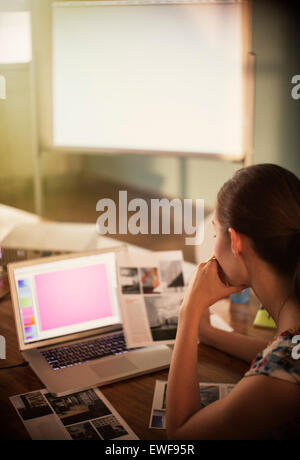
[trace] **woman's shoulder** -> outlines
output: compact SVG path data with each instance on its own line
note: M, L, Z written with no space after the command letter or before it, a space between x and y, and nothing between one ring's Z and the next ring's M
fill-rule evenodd
M300 345L297 350L297 344L300 344L300 328L290 329L275 337L275 338L262 352L258 354L252 362L249 370L246 372L245 377L255 375L265 375L294 383L300 384Z

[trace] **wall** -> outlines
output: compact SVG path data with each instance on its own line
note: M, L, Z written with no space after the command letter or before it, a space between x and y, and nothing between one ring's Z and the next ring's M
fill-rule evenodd
M299 4L298 0L283 1L255 0L253 11L253 49L257 56L256 62L255 133L255 162L270 162L277 163L289 169L300 176L300 103L291 97L291 79L293 75L300 73L300 58L298 25L299 17Z
M292 0L288 2L272 0L253 0L252 30L252 50L256 54L254 148L254 163L270 162L277 163L291 170L300 176L300 157L299 153L300 137L300 102L291 99L291 76L300 73L297 23L297 0ZM107 178L160 191L172 195L180 195L182 190L180 179L184 178L185 184L185 195L194 199L198 197L204 197L207 207L213 207L218 189L242 165L217 160L164 158L149 158L145 161L140 157L104 158L88 158L85 164L86 172L91 173L96 171Z
M30 95L29 91L30 83L30 77L28 65L0 65L0 72L6 79L6 99L0 101L0 188L6 184L11 184L12 180L16 181L20 178L31 177L33 166L31 152L31 138L30 134L31 126L28 114L30 110Z
M253 50L256 54L256 77L254 158L255 162L275 162L289 168L300 176L299 133L300 102L292 99L290 94L291 86L290 82L292 75L300 73L298 50L296 1L253 0ZM186 159L167 157L125 156L97 156L55 155L43 156L43 169L47 176L74 174L81 172L88 176L104 177L121 183L135 186L173 196L184 194L190 198L204 198L207 206L213 207L218 189L241 165L222 161L190 158ZM33 172L33 161L31 153L30 121L28 117L30 96L28 72L24 69L17 69L7 77L8 99L0 103L0 185L18 179L31 180ZM51 0L33 0L34 28L34 47L37 60L39 137L42 144L49 144L51 129L51 58Z
M32 189L32 181L34 168L32 126L31 112L32 88L30 73L30 66L26 64L15 64L13 65L0 65L0 72L6 79L6 100L0 100L0 201L2 196L6 196L12 187L23 188L30 183ZM51 105L51 63L50 59L51 53L51 2L47 0L33 0L34 48L36 62L39 104L38 111L39 139L46 143L48 140L45 135L46 130L49 134L50 112L47 108ZM50 156L46 155L42 162L44 174L48 176L63 176L81 171L81 159L62 155ZM11 0L1 0L0 8L9 7Z
M52 6L53 0L32 0L33 34L33 45L36 62L37 99L39 134L39 142L40 146L47 146L51 145L52 119L51 121L52 112L51 108L52 104L52 69L51 65L52 45ZM42 169L47 177L56 175L63 176L67 175L71 176L81 171L82 163L80 156L73 155L49 154L44 153L42 156Z

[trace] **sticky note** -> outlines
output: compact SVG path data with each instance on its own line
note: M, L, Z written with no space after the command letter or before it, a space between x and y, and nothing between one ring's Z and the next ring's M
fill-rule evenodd
M263 307L260 307L255 317L253 324L254 326L259 327L267 328L276 329L276 324L273 319L269 314L267 310Z

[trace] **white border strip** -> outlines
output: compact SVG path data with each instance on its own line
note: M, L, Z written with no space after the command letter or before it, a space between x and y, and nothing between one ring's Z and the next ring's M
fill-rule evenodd
M134 5L145 6L149 5L170 4L241 4L243 0L108 0L98 1L77 1L59 2L55 2L51 5L54 7L68 7L97 6L125 6Z

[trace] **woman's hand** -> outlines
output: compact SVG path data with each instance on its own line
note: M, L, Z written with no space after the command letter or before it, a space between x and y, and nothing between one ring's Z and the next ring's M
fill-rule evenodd
M215 257L207 262L199 264L195 270L190 282L180 309L180 313L197 314L201 315L204 310L217 301L234 293L236 293L246 288L248 286L231 286L227 283L225 275Z

